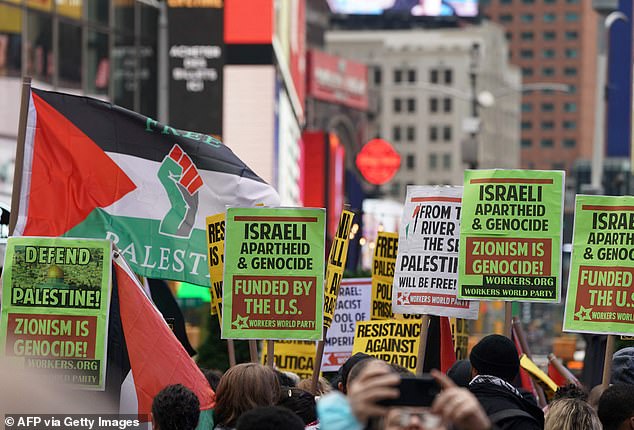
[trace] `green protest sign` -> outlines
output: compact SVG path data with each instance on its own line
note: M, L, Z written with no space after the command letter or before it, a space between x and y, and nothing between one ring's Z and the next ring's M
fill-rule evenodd
M0 320L0 355L19 366L36 371L46 370L45 375L59 382L91 390L103 390L105 385L107 334L111 263L111 241L57 238L14 237L8 239L3 278L2 310Z
M634 293L632 287L634 272L634 197L578 196L576 200L571 262L563 330L577 332L631 335L634 331Z
M563 219L564 171L498 170L466 170L465 176L460 227L460 245L458 291L458 298L489 300L510 300L552 302L560 302L561 247Z
M321 340L323 325L325 209L292 208L228 208L225 227L225 263L223 297L222 337L226 339L276 339Z

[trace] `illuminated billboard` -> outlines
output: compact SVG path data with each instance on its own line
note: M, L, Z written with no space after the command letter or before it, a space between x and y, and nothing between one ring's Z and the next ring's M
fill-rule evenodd
M328 0L331 11L336 14L353 15L380 15L384 14L397 15L425 16L432 17L445 16L474 17L478 15L478 0Z

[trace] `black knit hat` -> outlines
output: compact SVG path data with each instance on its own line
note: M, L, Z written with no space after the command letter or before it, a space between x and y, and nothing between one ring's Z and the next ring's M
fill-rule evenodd
M498 377L510 382L517 374L519 370L519 359L517 349L511 340L504 336L493 334L485 337L478 342L473 348L470 355L470 361L473 368L481 375L490 375Z
M344 393L346 393L346 388L349 374L351 370L355 365L361 361L372 358L374 357L364 353L358 352L347 359L345 363L341 366L340 370L341 376L341 380L343 387Z

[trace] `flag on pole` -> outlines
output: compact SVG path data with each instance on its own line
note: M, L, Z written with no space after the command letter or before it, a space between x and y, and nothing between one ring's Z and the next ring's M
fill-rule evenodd
M179 280L209 287L209 274L206 262L205 216L224 211L227 205L247 207L260 203L270 207L279 206L279 197L274 189L260 178L227 147L213 136L175 129L153 119L99 100L32 88L29 104L18 218L14 234L30 236L61 236L112 239L136 273L151 278Z
M133 393L125 393L124 387L119 398L124 399L121 412L136 413L141 417L149 417L153 399L164 387L174 384L182 384L194 392L200 401L201 413L199 427L203 424L213 429L211 412L215 404L215 395L201 371L169 328L162 316L142 290L142 286L121 255L115 252L113 261L116 279L116 290L118 306L110 310L116 314L111 316L113 321L121 323L123 337L118 343L125 346L123 351L109 351L109 353L127 355L127 360L121 360L129 363L130 373L124 382L133 387Z
M440 368L443 373L445 373L452 367L456 360L456 356L449 317L440 317Z

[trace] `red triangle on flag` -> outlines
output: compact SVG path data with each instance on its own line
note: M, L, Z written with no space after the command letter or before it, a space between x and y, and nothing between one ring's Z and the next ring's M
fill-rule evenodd
M215 395L205 377L167 325L162 316L142 291L141 286L130 270L120 255L115 257L116 280L119 291L120 315L132 373L137 393L139 415L150 415L153 398L165 387L174 384L181 384L192 390L198 396L201 410L209 410L215 406Z
M70 121L36 94L31 93L36 112L36 127L33 145L32 169L28 201L28 216L23 235L60 236L81 222L96 208L107 207L137 187L120 167L94 142Z
M450 321L448 317L440 317L440 359L441 371L446 374L446 373L453 365L456 361L455 349L452 337Z

